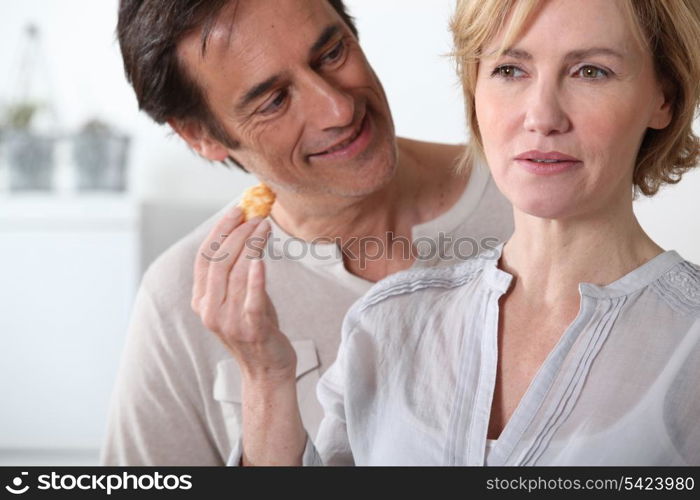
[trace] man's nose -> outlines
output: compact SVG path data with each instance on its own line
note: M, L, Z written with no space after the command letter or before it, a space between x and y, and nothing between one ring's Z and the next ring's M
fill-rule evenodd
M534 85L531 89L532 94L528 100L524 123L524 127L527 131L534 132L546 136L554 134L567 132L571 127L571 122L562 104L562 97L559 90L555 84L542 83Z
M355 115L355 101L352 95L345 91L334 81L326 78L322 75L316 73L307 78L306 87L307 97L305 101L306 112L313 125L320 130L325 130L352 126Z

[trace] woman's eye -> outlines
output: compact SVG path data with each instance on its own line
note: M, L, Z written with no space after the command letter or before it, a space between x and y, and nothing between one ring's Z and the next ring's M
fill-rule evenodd
M506 79L510 79L519 78L523 76L524 72L519 68L515 66L511 65L503 65L495 68L490 76L497 77Z
M580 68L574 73L584 79L591 79L593 80L605 78L609 76L609 74L606 70L593 66L588 65Z
M287 97L287 92L284 90L279 90L276 94L268 103L261 108L259 112L262 114L269 114L273 113L282 107Z

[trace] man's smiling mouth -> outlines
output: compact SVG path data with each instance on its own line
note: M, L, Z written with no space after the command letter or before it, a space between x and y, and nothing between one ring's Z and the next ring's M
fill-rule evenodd
M335 143L326 149L319 152L308 155L311 158L319 158L343 151L353 144L367 128L368 115L366 111L364 116L351 133L343 139Z
M359 135L363 127L359 126L352 136L346 140L327 150L319 154L327 154L335 152L342 149L346 147L356 139Z

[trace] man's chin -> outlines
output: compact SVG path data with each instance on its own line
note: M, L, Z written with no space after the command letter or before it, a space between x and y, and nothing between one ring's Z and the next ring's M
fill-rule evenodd
M342 178L338 178L333 182L329 183L330 190L339 196L348 197L365 197L371 195L384 188L390 183L396 174L397 167L397 163L391 159L387 159L377 164L375 163L372 169L365 169L361 168L356 170L349 169L343 173Z

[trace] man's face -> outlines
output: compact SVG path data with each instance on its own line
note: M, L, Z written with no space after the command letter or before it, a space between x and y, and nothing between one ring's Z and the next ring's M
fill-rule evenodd
M179 48L179 53L190 73L204 90L212 112L232 138L240 143L240 148L225 151L280 194L284 192L351 197L369 194L386 184L394 173L397 157L393 124L385 94L352 33L328 2L315 0L238 0L225 9L211 34L204 57L202 58L200 33L194 33L183 40Z

